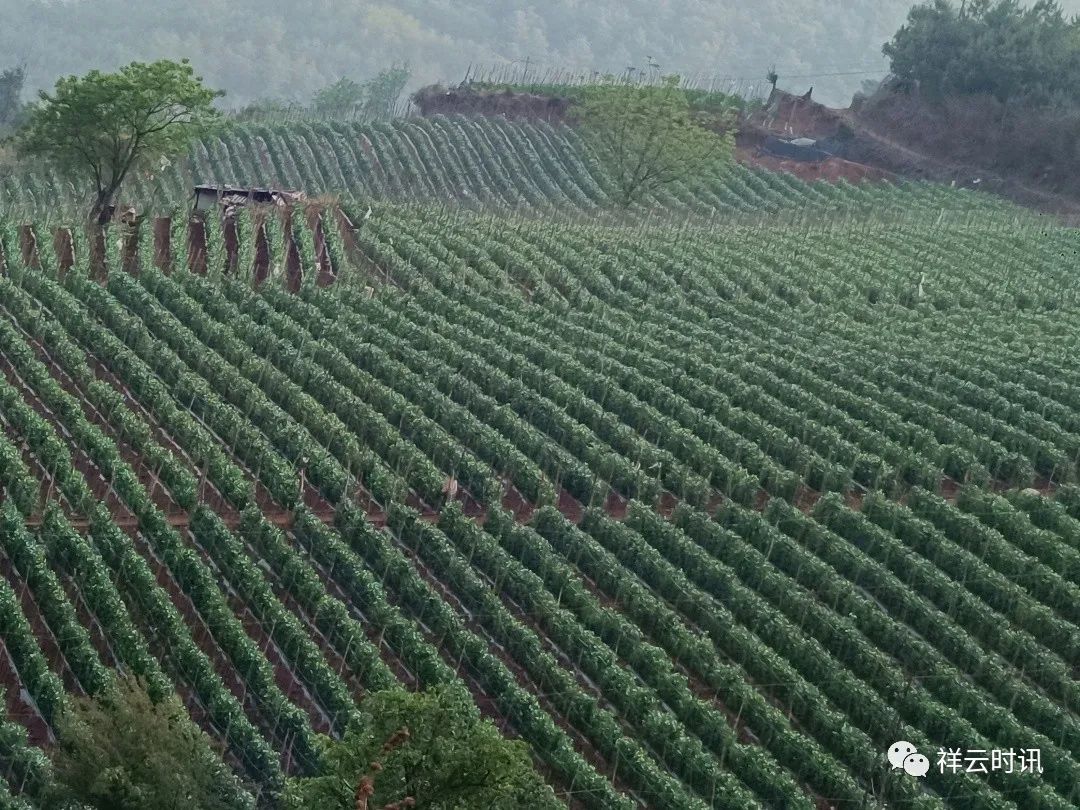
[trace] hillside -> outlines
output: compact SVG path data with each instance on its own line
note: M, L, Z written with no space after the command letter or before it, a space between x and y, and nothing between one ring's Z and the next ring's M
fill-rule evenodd
M221 136L201 140L188 157L134 177L119 199L119 210L132 206L145 215L187 211L192 206L192 189L198 183L275 187L305 192L310 197L341 195L531 214L557 211L598 214L611 207L611 182L585 148L575 130L564 125L439 115L372 124L324 122L234 126ZM792 176L733 164L716 174L696 176L642 200L630 215L635 218L674 217L791 216L800 217L849 212L883 217L945 206L951 213L1008 210L1021 217L1022 212L991 196L915 182L896 189L880 185L805 183ZM76 221L85 203L53 172L20 164L0 180L0 206L10 217L57 223Z
M708 116L720 109L738 110L735 132L738 162L761 178L780 177L787 183L792 177L811 182L931 182L991 193L1074 225L1080 218L1080 202L1070 180L1075 174L1075 114L1065 107L1007 108L985 97L951 98L936 104L884 86L874 96L850 107L831 108L810 97L774 89L763 103L744 103L728 94L689 87L686 91L692 108ZM591 84L514 84L488 85L478 82L447 89L440 86L422 88L412 99L424 117L410 121L429 127L448 120L467 126L472 122L530 131L533 127L559 131L580 163L582 145L572 129L576 99ZM782 159L763 148L770 135L784 140L799 137L831 141L837 154L822 160ZM682 207L669 198L649 200L641 209ZM727 175L737 197L745 171ZM730 214L729 194L716 211ZM695 200L688 207L699 212L709 210ZM701 183L697 181L690 190L698 197ZM211 176L215 172L203 169L200 175Z
M1066 109L1017 105L1010 109L986 97L951 97L937 103L886 86L870 98L849 108L837 109L780 91L773 93L767 106L743 118L738 137L744 148L758 147L769 133L783 137L843 138L843 158L802 165L786 160L782 169L806 178L825 173L830 165L838 163L848 176L865 176L874 170L899 178L944 183L995 194L1030 208L1052 214L1073 225L1080 216L1080 202L1071 181L1076 169L1071 146L1075 114ZM756 153L748 162L774 168L777 163Z
M79 235L70 269L48 217L23 230L12 217L0 229L6 275L0 281L1 675L8 711L0 757L8 787L31 801L50 775L35 746L48 745L60 693L89 691L115 666L173 688L263 802L318 761L314 734L337 732L365 692L399 682L412 687L460 680L507 734L524 739L555 793L572 807L783 807L1072 808L1078 802L1080 735L1073 670L1080 656L1080 369L1071 339L1080 325L1072 230L1045 225L994 197L927 184L832 186L740 167L671 191L660 221L583 215L604 203L604 180L561 128L441 119L358 129L331 125L237 130L158 178L168 203L183 201L191 173L347 194L290 212L243 210L233 219L207 218L205 243L176 217L167 262L148 222L126 241L110 238L107 281L90 281ZM1043 772L929 773L924 782L890 769L884 752L902 738L933 758L938 747L1040 749ZM57 189L36 185L34 204L46 205Z

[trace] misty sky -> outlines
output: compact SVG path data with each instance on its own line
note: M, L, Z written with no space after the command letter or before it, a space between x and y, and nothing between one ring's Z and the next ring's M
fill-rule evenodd
M621 71L652 56L665 70L690 75L733 77L738 87L761 83L769 66L776 64L784 88L800 92L814 84L816 97L831 104L846 104L864 80L880 78L887 67L880 48L902 22L911 3L907 0L675 0L553 0L543 3L484 0L403 0L394 3L363 0L184 0L0 0L0 67L26 62L31 88L50 87L58 75L113 68L133 60L189 57L210 85L227 90L227 103L234 107L266 96L305 102L315 90L345 75L361 80L394 63L408 62L413 74L412 85L459 81L471 64L539 63L581 70ZM1068 12L1080 12L1080 0L1062 3Z

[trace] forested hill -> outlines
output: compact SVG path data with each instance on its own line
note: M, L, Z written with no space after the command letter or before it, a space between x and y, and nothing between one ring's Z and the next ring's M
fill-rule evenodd
M649 55L667 71L716 74L761 81L769 65L776 64L783 85L795 90L813 84L816 97L828 103L845 104L864 79L879 77L887 67L880 48L903 22L911 0L763 0L752 4L723 0L704 3L691 0L554 0L508 4L498 0L397 0L392 3L334 0L287 3L276 0L191 0L182 4L160 0L0 0L0 51L12 62L27 62L29 89L50 87L58 75L112 68L133 60L190 57L210 85L227 90L232 105L267 96L301 99L343 75L363 79L392 63L408 60L416 84L461 78L470 64L522 60L569 67L620 72L630 65L645 67ZM1069 13L1080 11L1080 0L1061 3Z

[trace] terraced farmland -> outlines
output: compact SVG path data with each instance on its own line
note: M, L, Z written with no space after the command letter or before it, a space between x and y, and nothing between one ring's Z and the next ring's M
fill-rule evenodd
M20 233L14 220L0 228L6 274L0 280L0 544L0 675L9 708L0 757L9 790L31 803L51 776L42 754L62 693L94 693L121 667L179 695L261 802L270 802L286 776L317 766L316 734L339 732L370 689L460 682L508 734L524 739L558 796L573 807L770 807L1071 808L1080 801L1080 697L1074 676L1080 653L1080 381L1075 231L1038 225L990 198L929 186L824 188L739 169L722 181L672 193L698 209L730 195L748 210L820 206L816 224L605 224L557 212L533 217L543 200L597 204L602 183L564 156L546 169L542 150L569 131L446 120L386 126L371 137L390 197L422 181L430 198L458 190L527 208L523 216L347 197L342 208L208 218L205 245L176 220L167 262L148 228L110 241L108 279L90 280L79 238L68 269L45 221ZM920 748L1041 749L1043 773L929 773L924 781L890 769L884 751L899 738ZM353 183L346 155L313 126L288 144L260 135L286 182ZM240 172L257 148L238 135L196 160ZM416 144L420 134L432 137L431 162ZM474 147L504 136L515 148Z
M234 125L223 134L202 140L187 158L143 171L123 192L120 206L134 205L141 213L161 213L190 207L191 188L198 183L280 187L305 191L309 196L342 193L349 195L526 213L555 210L596 214L610 207L612 184L573 129L544 123L526 124L490 118L436 116L370 124L336 122L283 124L275 126ZM877 216L895 216L919 209L960 213L976 217L988 212L1021 214L997 198L924 183L908 183L900 191L890 186L805 183L791 176L733 164L721 171L699 176L664 189L639 204L637 212L666 211L712 217L778 215L817 219L824 213L871 211ZM24 168L0 178L0 210L32 214L39 221L71 220L79 209L74 189L49 170Z

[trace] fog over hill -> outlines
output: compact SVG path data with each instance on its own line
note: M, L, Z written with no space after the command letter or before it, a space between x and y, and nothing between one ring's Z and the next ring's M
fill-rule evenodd
M30 88L49 87L58 75L115 67L132 60L190 57L209 83L227 90L231 106L268 96L305 100L315 90L344 75L363 80L390 64L408 61L415 84L459 80L471 64L495 64L530 59L530 63L619 72L631 65L645 67L650 56L666 71L726 77L760 84L769 65L777 65L781 86L801 92L813 84L816 98L843 105L864 80L881 77L886 66L880 47L903 22L911 0L760 0L754 3L721 0L550 0L542 3L495 0L310 0L288 3L271 0L141 0L0 0L0 50L6 62L28 64ZM1068 13L1080 12L1080 0L1061 3Z

